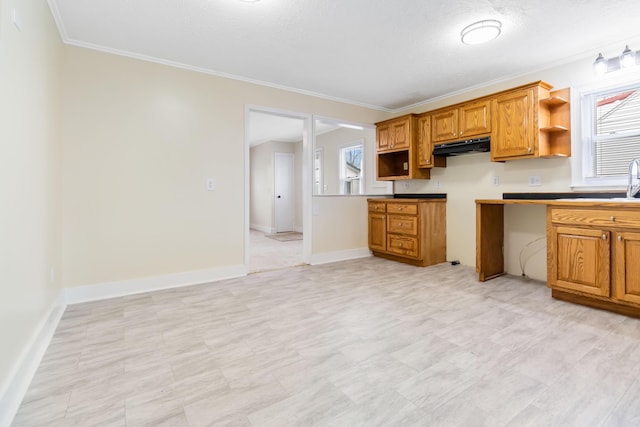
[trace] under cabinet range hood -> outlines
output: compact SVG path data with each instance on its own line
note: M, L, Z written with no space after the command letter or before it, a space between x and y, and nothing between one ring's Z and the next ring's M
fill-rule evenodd
M438 156L451 156L464 154L478 152L488 152L490 149L490 136L459 141L448 143L434 144L433 155Z

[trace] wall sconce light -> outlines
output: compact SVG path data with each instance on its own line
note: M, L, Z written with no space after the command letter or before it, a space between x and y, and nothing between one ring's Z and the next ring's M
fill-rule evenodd
M487 42L496 38L500 35L502 23L496 20L482 20L469 25L461 31L461 39L462 43L472 45Z
M594 72L598 75L604 75L605 73L633 67L638 65L638 58L640 58L640 54L631 50L628 45L627 45L620 56L613 57L606 59L600 52L593 64Z

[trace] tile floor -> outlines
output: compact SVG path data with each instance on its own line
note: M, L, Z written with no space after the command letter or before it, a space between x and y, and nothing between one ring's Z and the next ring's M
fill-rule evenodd
M15 426L509 426L640 426L640 320L554 300L543 283L509 275L480 284L473 268L444 264L421 269L375 257L317 266L306 266L249 275L245 278L69 306L14 421Z
M251 229L250 232L250 252L249 271L252 273L273 270L302 265L303 242L301 240L280 242L266 237L266 233Z

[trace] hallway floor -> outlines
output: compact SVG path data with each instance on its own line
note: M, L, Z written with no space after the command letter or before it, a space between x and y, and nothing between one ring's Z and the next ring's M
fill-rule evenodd
M266 237L266 233L251 229L250 232L250 267L249 272L252 273L263 271L273 270L302 265L303 240L287 241L278 241Z

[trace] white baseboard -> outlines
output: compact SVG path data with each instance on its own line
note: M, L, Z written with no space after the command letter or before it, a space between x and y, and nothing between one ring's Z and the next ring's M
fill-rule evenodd
M315 254L311 256L310 265L316 265L328 263L368 257L372 255L371 251L367 247L363 248L332 252L325 253Z
M250 227L252 229L269 234L271 234L275 233L275 229L271 227L254 224L251 224Z
M15 416L53 336L66 307L64 296L64 291L60 291L47 312L34 330L34 332L9 376L0 396L0 427L8 427Z
M248 268L244 265L231 266L184 272L160 276L137 279L133 279L67 288L65 293L67 304L74 304L142 293L199 284L244 276L248 275Z

